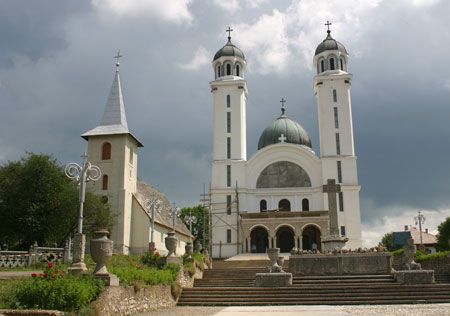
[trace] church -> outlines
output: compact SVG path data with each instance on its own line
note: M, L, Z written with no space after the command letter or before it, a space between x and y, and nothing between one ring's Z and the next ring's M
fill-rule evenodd
M129 131L127 122L119 73L119 55L118 53L115 73L111 89L105 107L104 113L99 125L81 135L88 143L88 161L100 168L102 176L100 181L88 183L87 189L99 195L107 198L112 212L117 215L116 223L111 231L111 238L114 243L114 252L121 254L141 254L148 251L153 234L153 246L160 254L166 254L165 239L173 226L173 220L168 211L172 206L166 197L160 191L138 178L138 148L143 147L142 143ZM186 244L193 241L189 231L183 223L180 218L175 218L175 231L178 242L176 253L184 254ZM160 201L160 212L154 211L154 230L152 235L151 222L151 212L147 203L156 200Z
M355 154L350 89L353 77L347 70L349 56L343 44L333 39L328 23L327 37L316 47L313 61L316 72L313 88L317 103L320 150L320 157L313 151L311 141L306 130L288 114L282 98L281 114L264 129L259 139L257 152L247 160L246 131L246 101L249 93L245 76L247 62L243 52L231 42L230 29L227 43L215 55L212 62L214 78L210 85L213 96L213 156L211 178L211 204L212 256L226 258L242 253L265 253L267 248L278 247L282 253L290 252L292 248L309 250L316 247L320 250L324 248L322 239L330 235L328 201L328 196L323 189L330 178L340 185L340 191L337 195L337 219L340 237L348 238L346 248L357 248L362 246L359 193L360 189L357 176L357 158Z

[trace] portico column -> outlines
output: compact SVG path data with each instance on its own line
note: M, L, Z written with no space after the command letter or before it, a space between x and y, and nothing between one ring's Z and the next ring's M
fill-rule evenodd
M298 249L300 246L300 240L299 236L295 236L295 247Z
M302 236L300 236L299 241L299 247L298 248L302 250L303 250L303 242L302 238L303 240Z

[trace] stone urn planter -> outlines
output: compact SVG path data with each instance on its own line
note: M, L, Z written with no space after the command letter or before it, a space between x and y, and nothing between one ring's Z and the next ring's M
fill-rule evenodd
M269 258L271 261L271 265L268 267L270 272L280 272L281 270L280 266L277 263L278 258L280 253L280 248L269 248L268 250L268 254Z
M284 272L283 270L283 266L285 259L283 256L279 256L277 260L277 264L278 264L281 270L280 272Z
M192 242L191 244L190 242L186 244L185 247L185 254L189 256L187 257L190 258L192 256L193 252L193 247Z
M173 231L169 232L168 233L168 237L165 238L165 245L167 249L169 252L167 256L168 257L175 257L176 255L176 251L178 239L175 236L175 232Z
M202 245L198 239L195 243L195 250L196 252L200 252L202 249Z
M109 234L108 230L99 230L94 232L95 237L90 243L90 249L92 258L97 265L94 271L94 275L108 275L108 270L107 272L106 264L112 256L113 252L113 241L108 238Z

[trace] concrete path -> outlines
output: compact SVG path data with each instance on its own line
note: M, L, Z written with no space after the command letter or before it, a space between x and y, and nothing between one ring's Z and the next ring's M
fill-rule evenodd
M270 260L267 253L242 253L244 254L239 254L224 260L225 261L243 261L262 260ZM280 253L279 257L280 256L284 256L285 260L289 260L290 253Z
M0 271L0 280L11 279L25 277L31 276L32 273L37 273L35 274L39 275L39 273L44 273L41 271Z
M254 307L250 306L240 307L235 306L231 307L202 307L180 306L134 315L137 316L295 316L391 316L450 316L450 304L416 304L414 305L369 305L335 306L268 306Z

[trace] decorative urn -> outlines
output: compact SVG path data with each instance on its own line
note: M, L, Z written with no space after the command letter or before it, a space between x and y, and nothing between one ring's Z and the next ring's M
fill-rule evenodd
M185 246L185 254L188 255L189 259L192 256L193 252L193 246L191 242L188 242Z
M277 263L278 258L280 253L280 248L268 248L268 254L270 261L271 259L271 264L269 267L270 272L280 272L281 270L281 269Z
M94 271L94 275L108 275L108 270L107 272L106 264L112 256L113 252L113 241L108 238L109 234L108 230L99 230L94 232L95 237L90 243L90 249L92 258L97 265Z
M169 233L168 231L168 237L165 238L165 245L167 249L169 252L167 256L168 257L172 257L176 256L176 251L178 239L175 237L175 233L174 231L170 231Z
M195 250L196 252L200 252L202 249L202 243L201 245L200 240L197 240L195 243Z

